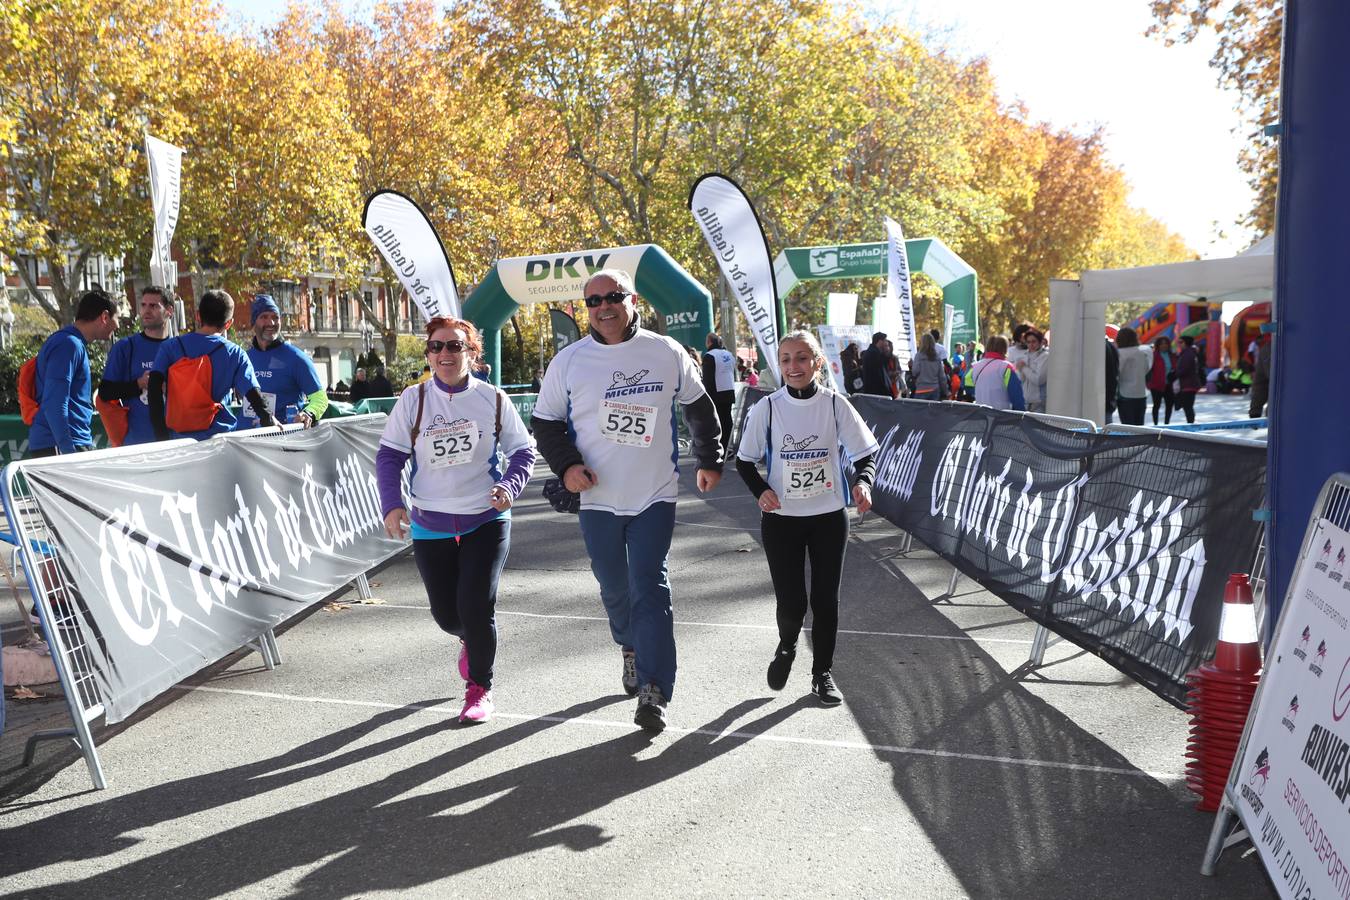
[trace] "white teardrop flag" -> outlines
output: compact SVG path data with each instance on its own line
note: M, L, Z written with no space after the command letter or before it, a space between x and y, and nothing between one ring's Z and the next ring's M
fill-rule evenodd
M449 258L432 224L419 207L409 198L395 191L383 190L375 193L367 200L363 214L363 227L411 297L428 320L438 316L461 317L459 299Z

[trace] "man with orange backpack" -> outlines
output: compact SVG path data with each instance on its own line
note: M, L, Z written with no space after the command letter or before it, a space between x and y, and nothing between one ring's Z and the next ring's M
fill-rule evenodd
M77 304L76 321L52 334L44 343L37 356L20 370L19 389L25 420L30 426L27 458L37 458L93 449L93 440L90 425L94 408L91 393L91 377L87 346L90 341L109 341L117 326L115 300L100 288L84 292Z
M205 292L197 305L198 330L166 341L157 354L149 379L149 400L151 423L158 440L166 440L173 436L202 440L234 429L237 419L224 403L232 388L247 399L262 426L272 426L275 422L259 389L252 364L243 349L226 338L224 334L233 322L234 300L224 289Z
M156 440L150 417L148 402L148 384L150 371L167 334L170 309L169 300L162 288L150 284L142 290L139 300L141 331L117 341L109 352L97 394L96 404L112 446L143 444ZM115 420L120 417L124 422L121 440L116 435Z

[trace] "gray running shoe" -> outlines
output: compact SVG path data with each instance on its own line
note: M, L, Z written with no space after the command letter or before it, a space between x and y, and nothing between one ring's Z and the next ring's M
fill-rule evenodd
M636 668L636 655L634 650L623 649L622 654L622 675L621 680L623 688L627 695L631 697L637 695L639 686Z
M638 703L634 721L639 726L648 732L660 732L666 727L667 721L666 707L667 702L659 688L655 685L649 683L641 688L638 697Z

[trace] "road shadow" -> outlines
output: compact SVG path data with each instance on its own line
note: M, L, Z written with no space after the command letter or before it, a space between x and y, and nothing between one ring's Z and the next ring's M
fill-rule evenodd
M580 853L603 845L618 836L577 820L614 802L690 772L739 747L793 715L805 702L777 708L726 733L740 720L771 701L765 698L743 701L687 734L654 738L636 730L603 742L540 759L480 780L429 793L415 792L442 774L620 700L614 696L577 704L549 715L477 735L483 736L361 786L324 797L320 777L341 768L372 761L391 749L448 732L455 726L443 719L365 746L330 755L366 734L418 711L419 705L392 710L269 760L163 785L0 832L0 845L33 847L37 855L24 851L21 868L98 857L135 843L136 829L312 779L317 799L83 879L22 892L25 897L127 896L150 884L176 884L175 898L206 898L244 889L289 870L318 864L291 889L291 896L335 897L362 896L376 891L412 888L508 858L559 845ZM667 739L670 743L654 755L637 756Z

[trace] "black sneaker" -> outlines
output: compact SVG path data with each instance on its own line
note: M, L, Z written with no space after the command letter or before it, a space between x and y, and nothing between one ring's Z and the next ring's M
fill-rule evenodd
M635 658L635 650L623 649L621 654L623 659L621 682L624 690L630 698L638 693L639 686Z
M655 684L647 684L642 687L638 694L638 703L634 720L635 724L647 731L654 732L660 732L666 727L667 721L666 709L667 703L660 689Z
M770 689L777 691L783 689L788 679L795 656L795 650L784 650L779 647L768 666L767 675L767 682Z
M818 675L813 675L811 692L817 695L822 705L829 706L835 706L843 703L843 697L834 682L831 673L827 671Z

